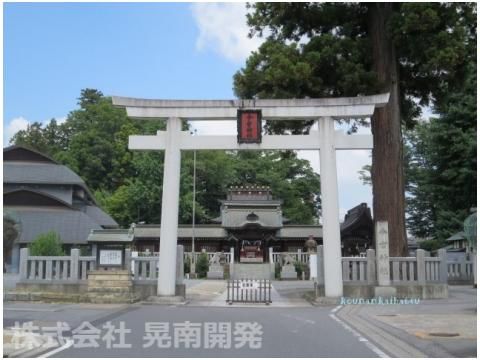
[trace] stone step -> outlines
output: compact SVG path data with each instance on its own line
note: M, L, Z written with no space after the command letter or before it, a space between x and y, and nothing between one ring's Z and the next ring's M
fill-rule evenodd
M129 294L133 292L131 288L121 287L115 287L109 286L111 287L89 287L88 289L88 293L100 293L102 294L115 293L116 295L121 294Z
M100 280L94 279L88 279L88 287L131 287L132 285L132 281L130 280L108 280L104 279Z

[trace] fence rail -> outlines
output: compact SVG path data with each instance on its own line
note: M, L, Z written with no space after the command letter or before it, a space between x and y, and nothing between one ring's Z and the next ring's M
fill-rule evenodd
M252 279L234 279L227 281L227 303L230 305L235 302L240 303L264 303L268 305L272 303L271 296L271 281L267 279L254 280Z
M448 280L452 282L470 283L473 282L474 276L474 266L473 261L468 261L464 259L460 261L447 261Z
M408 284L447 283L457 284L461 283L468 284L473 282L474 261L447 261L446 252L441 250L438 257L425 256L425 251L417 250L415 257L389 257L390 277L392 284ZM79 256L79 249L72 249L70 256L29 256L29 248L22 248L20 254L20 279L38 282L86 282L89 271L96 269L96 256ZM345 257L341 260L343 284L375 284L377 280L375 250L368 249L365 257ZM155 281L158 277L158 256L146 256L130 257L129 254L126 258L134 281ZM323 247L319 245L317 255L317 282L322 285L324 280L323 257ZM308 264L308 253L290 253L294 259L300 259ZM189 258L182 252L178 254L177 262ZM276 261L282 253L271 253L271 257ZM177 269L177 275L184 268L182 263L182 269ZM216 253L207 253L210 258ZM231 260L231 256L226 259Z
M462 262L447 262L446 250L439 250L439 257L433 257L425 256L426 252L424 250L418 249L415 257L389 257L390 280L392 284L418 284L423 285L427 283L438 283L473 282L473 262L464 261ZM377 280L375 250L368 249L365 257L342 257L342 277L344 284L375 284ZM317 280L319 284L324 284L323 253L323 246L319 245L317 253Z
M219 252L195 252L194 255L195 262L197 262L199 257L202 253L206 253L209 261L213 258L214 255L218 253ZM137 257L157 257L159 256L159 252L137 252ZM221 254L224 258L226 263L230 263L232 260L232 253L230 252L221 252ZM191 261L192 253L190 252L184 252L184 261Z
M270 262L273 263L278 263L282 264L283 260L283 256L289 255L293 258L295 262L299 262L303 264L309 264L309 255L311 255L307 252L303 252L300 251L296 252L270 252Z

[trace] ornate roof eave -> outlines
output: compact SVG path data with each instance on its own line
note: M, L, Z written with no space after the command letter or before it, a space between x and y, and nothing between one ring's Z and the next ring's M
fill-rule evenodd
M255 228L259 228L275 230L282 228L282 226L269 226L265 224L260 221L245 221L240 224L236 226L224 226L225 229L233 230L238 229Z

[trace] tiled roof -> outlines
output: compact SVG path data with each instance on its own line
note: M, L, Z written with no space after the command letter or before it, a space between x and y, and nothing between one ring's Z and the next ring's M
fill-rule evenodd
M20 229L21 227L19 243L31 243L40 234L51 231L55 231L60 237L64 244L86 244L88 235L92 229L101 229L101 226L85 213L81 211L66 208L26 207L13 207L8 209L13 211L20 222Z
M76 184L85 186L84 181L74 172L64 165L49 163L44 163L22 162L10 161L8 162L4 162L3 167L4 177L3 181L4 183L53 184Z

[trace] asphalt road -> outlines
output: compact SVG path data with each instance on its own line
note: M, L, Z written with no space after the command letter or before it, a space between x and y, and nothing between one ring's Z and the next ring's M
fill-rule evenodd
M99 347L77 348L73 346L51 356L54 357L378 357L376 353L357 337L332 318L332 307L301 308L247 307L213 307L142 305L133 305L114 309L91 305L64 305L63 310L59 306L29 305L38 307L14 310L19 304L10 305L6 303L3 318L10 323L16 320L27 321L31 320L41 325L52 325L56 321L66 321L72 329L84 321L90 321L94 327L100 328L109 320L117 329L121 321L125 322L125 327L132 331L125 336L125 344L131 344L131 348L120 349L108 348L105 341L98 341ZM170 330L177 326L181 326L187 322L200 323L201 329L200 348L186 348L185 343L180 343L175 347L172 339L171 345L160 349L156 344L145 349L145 322L161 322L170 324ZM205 323L217 323L219 322L229 323L232 328L232 340L228 349L205 348ZM238 349L234 347L241 344L234 332L239 323L258 323L261 327L260 342L247 343ZM260 348L249 348L250 344L260 344ZM175 331L169 331L172 338ZM106 333L103 329L102 336Z

